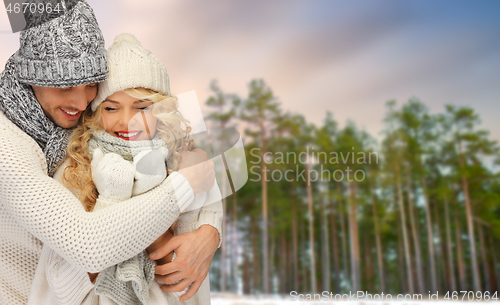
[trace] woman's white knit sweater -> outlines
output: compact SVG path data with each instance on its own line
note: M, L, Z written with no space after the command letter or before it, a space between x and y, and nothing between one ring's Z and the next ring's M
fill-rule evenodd
M168 229L168 223L179 216L178 203L182 204L193 199L193 192L187 180L180 173L173 173L165 180L171 182L172 188L165 183L145 194L119 203L97 213L87 213L80 202L70 191L47 175L47 167L44 155L35 141L16 126L0 111L0 304L26 304L39 259L43 242L70 263L87 272L95 273L135 256L142 251Z
M93 285L87 273L71 265L44 244L30 295L28 305L117 305L117 303L105 296L97 296ZM196 206L204 206L202 210L198 209L181 214L175 222L174 229L175 235L194 231L200 227L199 219L201 212L205 213L205 221L207 216L206 212L210 211L212 215L222 215L221 193L216 182L210 191L202 194L195 194L194 200L204 203ZM161 291L159 284L154 280L149 290L149 305L168 305L181 304L178 300L178 295ZM208 276L197 292L185 305L210 305L210 292ZM54 176L55 180L63 184L63 176L64 168L69 166L69 159L59 167ZM216 219L212 219L210 223L202 223L213 225L220 233L221 227L221 216ZM108 208L96 204L93 214ZM152 180L147 187L147 190L156 186ZM78 190L70 189L74 195L78 197Z

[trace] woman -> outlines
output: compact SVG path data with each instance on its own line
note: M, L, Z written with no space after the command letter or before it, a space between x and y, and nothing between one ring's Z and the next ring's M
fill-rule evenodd
M189 137L189 124L177 110L177 98L170 96L168 75L165 68L157 58L142 47L135 37L129 34L120 34L108 51L109 78L100 85L98 95L83 115L81 125L74 131L68 146L68 158L54 176L72 191L83 203L87 211L98 212L106 207L148 191L164 181L167 174L177 169L182 151L193 147L193 142ZM161 291L159 284L153 280L155 264L147 256L146 252L105 270L98 275L86 273L72 266L46 246L42 252L28 304L176 304L181 293L168 294ZM174 225L175 235L195 230L204 216L200 212L201 206L221 207L217 202L221 199L219 187L215 184L209 192L195 195L194 201L181 207L181 211L191 211L181 215ZM209 304L209 291L208 280L206 279L189 304ZM168 232L147 248L148 253L153 251L172 235ZM162 265L172 258L157 262ZM175 215L169 221L175 221Z

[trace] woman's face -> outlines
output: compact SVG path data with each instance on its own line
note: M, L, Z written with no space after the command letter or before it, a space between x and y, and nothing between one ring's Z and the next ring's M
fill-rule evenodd
M102 110L101 123L107 133L117 137L128 141L145 140L150 140L154 137L156 130L157 119L152 113L152 102L146 99L140 100L129 95L123 91L119 91L108 97L102 104Z

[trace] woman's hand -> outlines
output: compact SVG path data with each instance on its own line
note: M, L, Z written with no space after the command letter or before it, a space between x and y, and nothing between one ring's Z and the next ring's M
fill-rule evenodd
M148 256L154 260L163 257L174 250L176 251L177 257L174 261L163 265L156 265L156 280L163 283L170 284L180 280L180 282L174 285L162 285L161 290L168 292L181 292L190 285L190 289L179 299L182 301L189 299L196 293L207 275L214 255L219 245L219 234L217 230L209 225L203 225L198 230L173 237L169 242L159 248Z
M110 153L104 154L98 147L94 152L91 164L92 174L92 179L101 197L111 200L120 201L131 198L134 181L135 167L131 162L125 160L119 155L115 153Z
M166 159L168 155L168 149L165 147L161 147L154 150L143 151L134 157L135 173L135 181L133 186L132 195L135 196L146 192L160 184L167 176L166 165Z

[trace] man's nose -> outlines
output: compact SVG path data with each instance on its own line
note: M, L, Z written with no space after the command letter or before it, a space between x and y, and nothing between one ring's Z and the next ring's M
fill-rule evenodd
M83 86L77 86L73 91L73 93L71 97L71 106L75 108L80 111L84 111L87 107L89 103L88 97L86 92L85 85L81 85Z
M75 90L74 94L71 97L71 106L77 109L79 110L77 111L83 111L86 109L89 102L88 100L87 102L87 97L85 93L85 91L79 90Z

